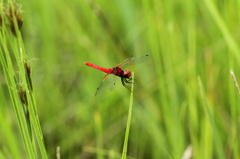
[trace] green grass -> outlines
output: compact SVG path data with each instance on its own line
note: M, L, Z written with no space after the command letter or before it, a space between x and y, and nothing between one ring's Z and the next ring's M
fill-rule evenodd
M26 155L30 158L37 158L37 152L39 147L42 158L47 158L45 147L43 143L43 138L41 128L39 123L38 116L36 109L36 104L34 95L33 90L30 86L31 75L30 74L31 70L26 57L25 51L20 33L18 29L17 21L18 21L16 17L10 15L14 15L16 8L13 3L9 0L8 6L0 4L6 8L1 7L2 22L1 35L0 37L2 46L1 51L1 57L0 57L8 89L15 113L20 130L20 134L22 138L24 147L26 151ZM10 153L14 158L20 158L21 155L16 150L15 146L12 147ZM12 140L14 136L8 136L8 134L3 134L8 138ZM15 29L9 29L11 25L11 20ZM11 143L8 143L11 148L12 143L13 144L11 140ZM7 10L11 13L7 16ZM14 70L14 66L18 68L18 70ZM29 72L27 72L27 67L29 68ZM1 122L5 124L6 120ZM13 55L9 54L13 52ZM16 64L12 63L16 61Z
M198 79L200 90L202 97L203 102L206 108L205 109L207 110L205 110L209 121L211 125L212 130L215 143L218 155L218 158L222 159L226 158L224 156L223 149L221 143L219 139L219 135L218 135L215 123L213 119L213 117L211 113L210 109L206 100L206 97L202 83L200 78L198 78Z
M133 96L134 92L133 94L134 88L134 72L132 72L132 82L131 87L130 102L129 106L128 117L126 127L126 131L125 136L123 150L122 155L122 159L126 159L127 154L127 150L129 137L130 131L131 121L133 109Z
M33 1L21 0L16 3L21 4L23 23L21 33L17 31L15 37L9 29L7 18L3 20L0 37L1 46L0 51L0 82L1 86L0 93L0 145L0 158L56 158L56 150L59 145L61 158L95 158L99 159L108 158L122 158L123 148L127 158L150 159L169 158L181 158L188 147L192 148L192 159L233 158L240 158L239 145L239 95L229 72L233 70L236 76L236 81L240 81L239 70L239 23L240 15L238 11L240 6L238 1L215 1L211 0L199 1L155 1L151 0L131 1L126 0L116 1L91 0L71 1L55 0ZM105 67L112 67L132 55L137 58L147 54L151 55L151 59L139 65L127 67L134 72L135 79L133 94L122 86L119 77L113 92L109 91L107 80L98 96L94 97L95 91L105 74L99 71L86 66L82 62L90 62ZM128 122L129 99L132 95L132 118ZM128 141L125 141L126 126L132 129L128 133ZM31 68L30 79L26 68L29 64ZM22 101L19 95L27 98L27 103ZM0 6L1 16L3 13L3 5ZM8 1L1 1L2 5ZM17 23L14 19L15 29Z

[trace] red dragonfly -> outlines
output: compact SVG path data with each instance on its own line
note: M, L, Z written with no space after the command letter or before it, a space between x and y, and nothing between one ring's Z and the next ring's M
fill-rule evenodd
M150 55L146 55L134 60L134 57L132 56L125 60L124 61L113 68L111 69L107 68L103 68L88 62L84 62L86 65L104 72L107 73L103 78L103 79L101 83L97 89L95 95L96 96L99 92L104 82L107 77L110 79L109 86L110 91L112 91L115 85L116 81L116 76L119 76L121 79L122 85L126 88L130 90L131 87L126 84L128 83L132 83L131 73L129 70L123 71L124 68L130 65L133 65L141 63L145 61L151 57Z

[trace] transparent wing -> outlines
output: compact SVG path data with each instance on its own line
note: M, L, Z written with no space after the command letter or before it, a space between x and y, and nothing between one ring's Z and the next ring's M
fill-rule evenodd
M102 86L104 82L103 80L99 86L96 91L95 96L98 95L99 91L100 91Z
M110 92L111 91L113 90L116 84L116 75L110 74L108 77L108 83Z
M116 83L116 76L117 70L115 69L114 68L111 74L110 74L108 78L109 80L109 88L111 92L113 90Z
M132 61L132 62L128 64L130 65L134 65L139 64L149 59L150 58L152 57L149 55L145 55L141 57Z
M119 67L128 63L134 60L134 58L132 54L130 57L124 60L124 61L117 65L117 67Z
M149 55L145 55L141 57L134 60L134 59L131 55L131 60L126 60L117 66L119 67L123 68L122 69L130 65L134 65L139 64L149 59L150 58L152 57Z
M102 82L101 83L97 89L95 95L95 96L98 95L99 91L100 91L105 80L110 74L106 74L103 78Z

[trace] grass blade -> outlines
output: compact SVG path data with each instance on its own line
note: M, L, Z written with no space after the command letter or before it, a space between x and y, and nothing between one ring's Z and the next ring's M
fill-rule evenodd
M221 17L220 13L217 11L216 7L212 1L213 0L204 0L205 4L207 8L210 13L210 14L218 27L223 36L231 51L236 58L237 62L238 60L238 64L240 63L240 59L239 52L238 44L237 43L232 36L227 26L224 21Z
M217 151L218 154L220 159L224 159L225 158L224 155L223 150L218 134L216 126L212 115L207 102L206 97L202 83L200 77L198 77L198 82L200 89L200 91L202 98L203 103L206 109L205 110L209 120L213 133L215 143Z
M129 111L128 114L127 124L125 136L123 150L122 155L122 159L126 159L127 153L128 140L129 136L131 121L132 114L133 102L133 91L134 87L133 89L134 85L134 72L132 72L132 83L130 97Z
M41 131L37 113L36 106L35 97L33 93L32 86L29 81L30 78L30 66L28 65L29 69L28 71L26 69L27 56L25 52L23 41L21 36L20 29L18 24L22 23L21 18L21 12L19 8L14 2L10 0L7 4L5 10L3 7L5 15L1 10L2 21L1 25L2 25L0 37L0 43L2 44L0 59L1 64L3 68L5 77L9 92L13 105L18 122L21 134L25 148L27 157L30 158L38 158L38 150L37 146L39 147L39 151L43 158L47 158L46 150L44 145L43 136ZM38 146L36 143L37 140ZM36 138L32 137L35 136ZM15 73L18 72L18 74Z

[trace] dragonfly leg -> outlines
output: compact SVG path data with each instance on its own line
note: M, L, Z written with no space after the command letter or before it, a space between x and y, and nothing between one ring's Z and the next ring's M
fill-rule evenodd
M126 78L124 79L126 83L132 83L132 78Z
M121 77L122 85L126 88L130 90L131 90L131 87L126 84L127 83L131 83L129 79L129 81L127 80L126 79L126 78ZM126 82L126 83L125 84L125 82Z

